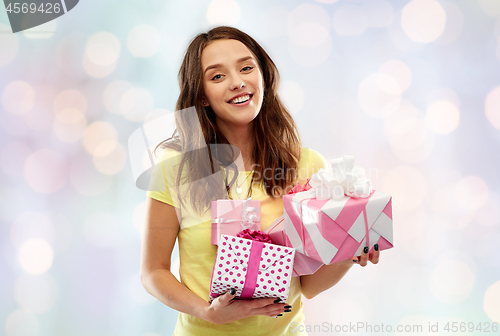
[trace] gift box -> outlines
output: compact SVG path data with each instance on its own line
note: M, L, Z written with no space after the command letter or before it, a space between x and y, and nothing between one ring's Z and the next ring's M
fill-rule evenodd
M325 264L330 264L348 259L354 256L359 256L366 245L371 252L374 245L378 244L380 250L393 248L392 196L378 191L372 191L370 182L364 176L364 172L361 168L354 165L354 157L345 156L332 161L332 173L321 170L310 179L310 189L283 196L285 233L290 243L298 252Z
M288 297L295 253L293 248L276 245L234 236L222 235L220 239L211 279L209 302L233 288L236 290L236 297L241 299L260 298L280 298L283 303Z
M298 276L312 274L316 272L323 264L323 262L313 259L303 254L296 251L294 260L292 276ZM268 234L274 244L283 246L292 247L291 243L285 233L284 216L282 215L274 222L263 231Z
M261 213L261 202L249 199L245 200L222 200L212 201L211 209L212 213L211 242L214 245L218 245L219 239L222 234L236 236L238 232L248 229L255 230L260 230L261 223L260 219Z

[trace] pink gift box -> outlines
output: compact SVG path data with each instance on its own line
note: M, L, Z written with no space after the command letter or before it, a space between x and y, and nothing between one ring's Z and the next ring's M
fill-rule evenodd
M209 302L233 288L236 290L236 297L241 299L260 298L280 298L283 303L288 297L295 253L293 248L276 245L232 236L222 235L212 273Z
M381 192L373 191L368 198L357 198L345 196L338 199L317 200L315 196L315 190L311 190L283 196L285 233L289 241L289 245L294 247L296 251L325 264L330 264L348 259L360 255L366 245L371 252L375 244L379 244L379 250L393 248L392 196Z
M313 259L301 253L296 253L295 255L292 276L298 276L312 274L316 272L322 265L323 267L323 262ZM284 215L282 215L274 222L263 231L268 234L272 240L273 244L284 246L292 247L291 243L285 233Z
M222 234L235 236L241 231L245 229L260 230L261 223L260 218L261 201L247 199L249 200L222 200L212 201L211 209L212 213L211 244L218 245L219 239Z

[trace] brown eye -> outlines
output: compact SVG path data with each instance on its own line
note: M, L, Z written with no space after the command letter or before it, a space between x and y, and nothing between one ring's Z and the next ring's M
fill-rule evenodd
M223 75L217 74L219 75L215 75L212 79L213 80L217 80L223 77L221 76Z

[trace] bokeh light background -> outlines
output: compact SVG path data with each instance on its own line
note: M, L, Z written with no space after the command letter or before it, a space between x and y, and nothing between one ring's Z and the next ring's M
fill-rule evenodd
M140 233L144 214L145 192L135 187L128 158L127 139L144 122L173 110L178 93L177 74L185 47L196 34L218 24L234 25L256 38L273 58L282 75L280 93L298 123L304 146L319 150L328 160L347 153L355 156L359 165L367 169L375 188L394 195L395 249L383 252L379 266L354 267L336 287L305 303L307 324L365 322L375 325L420 324L439 322L442 335L445 322L500 322L500 188L500 0L412 1L381 0L253 1L220 0L204 1L86 1L57 20L18 34L11 34L5 10L0 10L0 280L0 333L10 336L99 335L170 335L178 313L160 303L144 291L139 280ZM173 268L178 267L178 251L173 252Z

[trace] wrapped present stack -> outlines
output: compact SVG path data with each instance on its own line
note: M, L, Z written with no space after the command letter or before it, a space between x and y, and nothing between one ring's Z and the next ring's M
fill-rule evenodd
M354 256L359 256L366 245L371 252L374 245L378 244L380 250L388 249L393 247L392 211L392 197L387 194L372 190L371 183L364 175L364 169L354 165L354 158L349 155L331 161L332 172L321 170L312 176L308 184L303 188L299 186L291 194L283 196L285 234L288 240L287 245L295 248L297 252L325 264L330 264L348 259Z
M279 298L285 303L288 295L292 272L295 252L293 248L271 244L270 236L260 231L255 231L246 229L239 234L240 237L221 235L211 280L209 302L233 288L236 290L236 298L242 299L259 298ZM246 236L253 239L242 238Z

